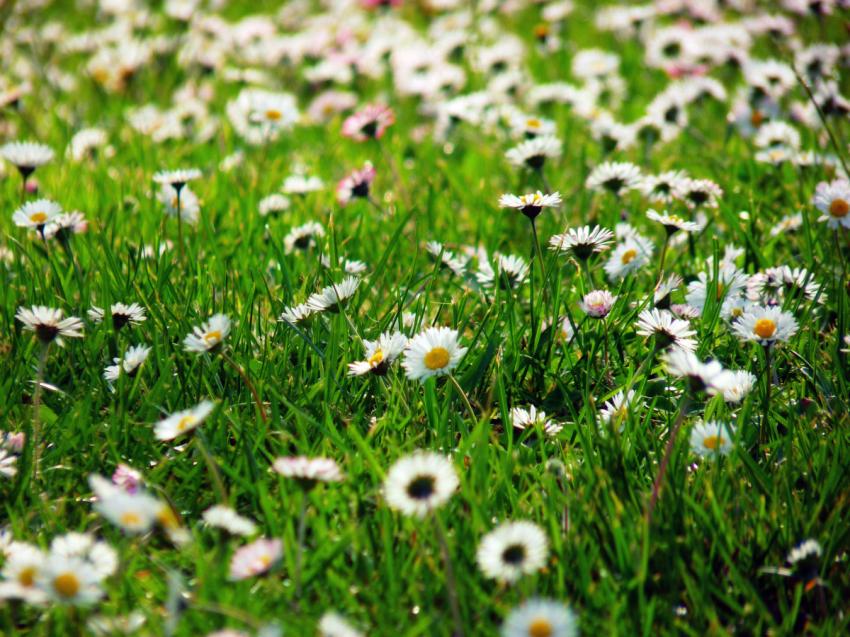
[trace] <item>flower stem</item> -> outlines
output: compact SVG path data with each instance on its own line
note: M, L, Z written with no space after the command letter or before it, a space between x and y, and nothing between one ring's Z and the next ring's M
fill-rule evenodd
M762 410L762 418L760 423L759 438L757 449L757 454L760 450L760 446L766 444L768 440L769 428L769 411L771 395L772 380L771 376L772 356L772 346L768 343L763 346L765 357L765 367L764 371L765 389Z
M33 402L32 441L30 442L30 436L27 436L27 445L31 443L33 461L32 474L34 482L38 480L40 452L40 437L41 413L40 413L42 390L48 352L50 343L46 342L41 345L36 376L36 382L33 397Z
M668 246L670 237L669 233L665 234L665 239L660 253L658 270L658 274L656 280L656 288L660 284L663 278L664 274L664 268Z
M688 407L690 403L690 397L686 393L681 402L679 412L670 432L663 457L658 472L654 481L650 501L645 515L647 530L651 527L652 515L658 500L668 465L674 449L676 439L679 431L684 422Z
M300 600L302 592L302 573L303 557L306 531L307 511L308 491L303 490L300 506L297 533L297 544L294 576L296 592L296 600Z
M210 452L207 446L203 436L200 431L196 431L195 439L198 448L210 472L215 490L221 503L227 503L228 499L222 478L217 464Z
M183 239L182 222L181 199L181 194L182 186L176 188L177 217L178 237L178 253L181 264L184 262L184 252Z
M244 369L239 365L222 349L221 354L222 358L237 372L251 393L258 412L263 423L267 422L264 406L254 385Z
M466 394L455 377L450 373L448 377L463 401L470 417L473 423L477 422L477 417Z
M434 518L436 532L445 567L448 598L454 625L453 637L463 637L464 632L455 579L447 538L440 519L435 513Z

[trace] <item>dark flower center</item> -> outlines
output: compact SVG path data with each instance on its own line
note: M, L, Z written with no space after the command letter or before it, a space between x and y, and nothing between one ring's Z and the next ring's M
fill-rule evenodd
M525 560L526 554L526 550L524 546L520 544L515 544L507 547L502 554L502 558L505 563L516 566L520 564Z
M59 329L56 325L38 324L34 329L39 340L45 343L52 342L59 333Z
M373 120L364 125L361 129L362 134L367 137L375 137L377 132L377 121Z
M408 484L407 492L410 497L417 500L426 500L434 494L435 480L433 476L427 475L423 475L415 478Z
M361 181L354 186L351 190L352 197L356 197L367 198L369 195L369 183L365 181Z

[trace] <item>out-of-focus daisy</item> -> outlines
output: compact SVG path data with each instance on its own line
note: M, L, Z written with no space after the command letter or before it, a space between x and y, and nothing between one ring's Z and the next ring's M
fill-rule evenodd
M723 383L722 392L725 402L733 404L740 403L752 390L755 386L757 377L750 372L743 370L727 372L725 383Z
M350 173L339 182L336 188L337 199L341 205L345 205L355 198L369 199L371 185L377 173L371 163L366 162L363 168Z
M709 395L722 393L730 377L719 362L715 361L701 362L693 352L680 349L672 349L662 355L662 360L668 373L674 376L687 380L692 391L704 391Z
M639 168L632 163L605 162L594 169L587 178L586 183L587 188L598 191L607 191L619 197L627 191L640 187L642 180L642 176Z
M94 474L89 477L89 482L97 498L94 509L110 522L121 528L125 532L131 534L140 534L147 533L157 521L162 505L156 498L142 491L129 492L114 485L105 478Z
M541 527L531 521L512 521L501 524L482 538L476 554L476 559L480 569L487 577L509 583L516 582L522 575L534 573L545 565L548 555L548 540L545 533Z
M158 195L159 201L164 205L166 214L170 216L177 216L179 210L180 221L185 221L194 226L199 221L200 207L200 202L197 196L193 190L187 186L183 187L179 190L175 187L167 183L162 185Z
M520 143L518 146L507 151L506 157L511 164L515 166L528 168L534 170L541 170L547 159L560 157L561 153L561 142L556 137L550 136L540 136Z
M137 303L133 303L129 305L122 303L113 303L110 308L111 319L113 328L117 331L126 326L135 327L139 325L147 319L145 308ZM104 309L94 306L88 312L89 318L96 323L100 323L103 319L105 314Z
M445 504L455 492L459 484L458 476L451 461L448 457L433 452L417 451L396 461L390 468L384 482L384 495L390 507L406 515L421 517Z
M656 175L649 175L644 177L640 187L645 197L654 203L667 204L674 201L677 193L677 188L678 182L686 177L685 172L676 170L677 171L669 171Z
M202 424L215 408L215 403L209 400L205 400L192 408L180 411L173 414L158 422L155 426L155 435L158 440L163 441L172 440L180 436L190 432Z
M384 105L378 104L371 104L346 118L342 126L342 134L357 141L365 141L369 139L380 139L388 127L396 121L392 109Z
M468 258L464 258L456 255L453 251L449 250L442 244L436 241L430 241L425 244L426 250L430 256L439 261L440 264L448 269L457 276L463 276L466 272L468 262Z
M850 228L850 181L843 179L837 179L831 182L821 182L817 185L813 200L814 205L823 213L818 219L818 221L826 222L828 227L834 229L841 227Z
M579 303L580 308L589 316L593 318L603 318L607 316L617 298L606 290L594 290L584 295L583 299Z
M533 598L524 602L512 610L505 619L501 629L501 637L578 637L577 619L575 613L562 603L556 601L538 598Z
M315 192L323 189L324 185L323 181L319 177L303 175L299 173L295 173L286 177L281 186L281 191L286 194L293 195L305 195L311 192Z
M278 319L281 322L285 322L294 325L309 320L317 311L305 303L297 305L288 307L284 309Z
M243 580L267 572L280 558L282 554L282 542L278 539L268 539L262 538L240 548L232 556L229 567L229 580L234 581Z
M289 93L269 91L257 88L244 88L236 98L227 103L226 112L229 120L238 135L251 145L259 145L266 144L277 139L283 131L290 129L298 121L299 113L295 97Z
M295 457L281 457L276 459L273 464L274 471L283 476L298 481L302 488L309 489L321 482L338 482L343 480L344 476L338 465L332 458L312 458L301 456Z
M600 421L606 424L612 423L617 424L622 428L628 416L630 406L634 398L635 393L634 390L629 390L627 394L622 391L617 392L611 399L607 401L599 411L599 417Z
M548 418L545 412L539 410L533 405L529 405L527 409L520 407L513 407L510 412L511 424L513 428L521 431L527 429L538 429L549 436L554 436L563 429L563 425L555 422Z
M560 234L553 235L549 241L549 248L560 253L566 253L571 252L578 259L585 260L595 253L600 253L609 249L614 235L610 230L597 226L583 226L578 228L571 228Z
M0 599L20 599L29 603L41 603L47 600L47 596L36 584L47 560L47 554L37 547L23 542L11 542L3 551L5 557L3 567L0 571L1 578L0 583Z
M423 382L429 377L449 374L455 368L466 353L467 348L459 346L457 331L447 327L431 327L410 339L404 354L403 366L409 379Z
M248 518L240 515L233 509L227 506L221 505L214 505L203 512L202 516L205 523L210 526L222 529L233 535L250 536L256 532L257 528L255 523Z
M734 428L719 422L700 422L693 427L690 437L690 445L692 452L703 458L708 458L720 455L728 455L733 447Z
M479 268L476 274L477 281L484 288L490 288L497 284L504 289L512 289L522 284L528 278L529 266L523 258L515 255L505 255L497 253L494 257L495 269L486 258L480 261Z
M654 308L642 311L638 317L637 325L637 334L648 337L652 336L655 340L655 346L660 349L665 349L672 347L690 351L695 351L697 343L694 337L696 333L690 326L688 321L675 318L671 312Z
M328 311L334 313L339 312L348 302L352 298L360 283L360 279L353 276L348 276L342 281L323 288L320 292L312 294L306 302L307 306L316 312Z
M225 314L216 314L199 327L195 327L192 333L186 336L183 342L185 350L190 352L201 353L212 351L219 347L227 337L231 329L231 321Z
M631 236L627 237L615 247L604 266L605 271L610 281L617 281L643 268L648 265L652 256L654 249L653 243L648 239L636 233Z
M12 219L16 226L26 228L36 229L41 234L48 224L62 213L62 209L60 205L48 199L38 199L24 204L14 212Z
M68 157L75 161L82 161L87 158L94 158L98 150L103 147L108 143L108 135L106 131L100 128L86 128L78 131L71 139L68 145L66 153Z
M663 225L668 236L680 231L687 232L695 232L699 230L700 226L693 222L685 220L674 214L672 215L666 212L660 213L650 208L646 214L650 220L658 222Z
M101 584L102 578L87 561L75 556L67 556L55 553L51 551L38 575L37 586L53 601L61 604L76 605L91 605L100 599L104 593Z
M0 147L0 156L7 161L16 166L24 179L25 179L39 167L51 161L54 156L54 151L49 147L39 143L27 141L16 141L9 142Z
M290 207L291 203L288 197L278 193L273 194L265 197L259 202L258 209L260 215L264 217L285 211Z
M83 323L79 318L73 317L63 318L64 312L60 309L49 308L44 306L34 306L30 308L19 307L15 316L23 325L24 330L34 332L43 345L54 342L61 347L64 343L63 338L79 338L83 336Z
M291 254L297 250L306 250L316 246L316 239L325 236L325 231L322 225L317 222L307 222L305 224L292 228L284 238L284 249L286 254Z
M45 239L55 239L62 243L67 242L74 235L83 233L88 230L88 222L83 214L78 211L72 211L70 212L64 212L52 218L43 229L43 235Z
M340 256L337 260L337 267L342 269L345 273L355 275L362 275L368 268L367 264L362 261L356 260L346 259ZM330 269L335 269L332 264L330 256L326 254L321 254L319 260L323 267Z
M99 578L103 579L114 574L118 568L118 554L107 542L97 540L91 534L85 533L70 532L63 535L54 537L50 545L50 554L70 558L78 558L90 565Z
M10 453L4 448L0 446L0 476L11 478L17 474L17 456Z
M770 236L775 237L785 233L794 231L801 227L803 223L802 213L795 213L797 214L787 215L773 224L770 230Z
M533 220L541 213L544 208L551 207L558 207L561 203L561 197L559 193L544 194L538 190L536 193L526 194L519 196L511 194L504 194L500 197L499 202L500 207L505 207L517 209L528 218Z
M723 190L714 182L707 179L695 179L688 178L680 180L677 184L677 198L681 199L689 208L695 209L700 207L717 208L719 199L723 196Z
M778 341L786 342L798 331L798 324L792 313L783 311L780 307L752 307L734 322L732 326L733 332L741 339L755 341L762 345L767 345Z
M122 357L113 359L114 364L106 367L103 373L105 380L113 382L118 379L122 371L130 377L134 377L141 366L146 360L151 351L151 347L143 345L136 345L128 348Z
M382 333L376 341L368 341L364 340L365 360L349 364L349 374L357 376L369 373L382 376L386 374L390 366L401 354L407 345L408 340L406 336L399 332Z
M323 614L319 621L318 628L320 637L364 637L364 634L352 626L344 617L333 611L328 611Z
M201 173L199 169L193 168L188 169L166 170L155 173L153 179L157 184L170 186L180 193L181 189L189 182L201 177Z

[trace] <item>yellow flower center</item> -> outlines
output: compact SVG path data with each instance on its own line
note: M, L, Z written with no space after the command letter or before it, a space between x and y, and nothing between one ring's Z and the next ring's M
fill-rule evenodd
M259 561L263 567L263 568L267 568L271 565L272 561L270 556L266 554L259 556Z
M529 128L539 128L542 124L542 122L538 119L534 118L530 118L526 120L526 126Z
M736 308L732 308L730 313L733 318L737 318L743 315L743 309L739 307L734 307Z
M628 265L637 255L637 251L634 249L627 249L622 255L621 260L623 265Z
M216 329L212 331L208 332L204 335L204 340L209 344L220 342L222 338L222 333Z
M722 282L718 281L716 285L716 299L719 300L723 297L725 290L725 286Z
M101 84L105 84L109 78L109 73L105 68L101 67L93 70L92 72L92 76L95 81Z
M65 572L54 578L53 585L55 590L62 598L73 598L79 592L80 586L80 582L77 576L71 572Z
M843 199L836 199L831 202L829 209L829 214L834 217L838 218L842 218L846 216L850 213L850 203Z
M382 362L384 358L382 350L379 347L368 360L369 366L374 367L378 365Z
M703 444L706 448L710 450L715 451L720 448L724 441L723 437L719 435L711 435L704 438Z
M776 323L772 320L767 318L757 319L753 329L754 333L763 339L769 339L776 333Z
M449 352L444 347L435 347L425 355L424 362L426 367L431 370L442 369L448 365L450 358Z
M174 513L168 505L163 505L157 515L157 520L161 525L163 527L167 529L174 529L179 527L179 523Z
M176 426L178 431L183 431L189 426L195 422L195 417L192 415L186 415L181 418L178 422Z
M266 111L266 118L273 121L277 121L281 119L282 115L280 111L274 109L270 109Z
M528 626L528 633L529 637L551 637L554 633L551 623L546 618L536 618Z
M48 217L46 213L42 212L35 212L30 216L30 220L34 223L38 224L42 224L46 222Z
M134 527L140 525L141 521L141 517L135 512L129 511L121 514L120 520L122 525L128 527Z
M33 586L35 581L36 571L35 567L26 567L19 572L18 577L18 581L21 586L29 588Z

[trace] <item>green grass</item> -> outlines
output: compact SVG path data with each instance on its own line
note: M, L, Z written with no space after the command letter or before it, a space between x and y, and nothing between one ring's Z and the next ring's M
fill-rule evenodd
M13 138L35 138L57 149L57 159L36 172L40 195L87 214L90 230L70 241L79 272L56 242L43 243L10 222L20 197L20 181L11 166L0 186L2 242L15 256L0 272L0 423L5 431L24 431L30 422L38 343L14 318L17 307L45 304L82 318L92 305L139 301L149 312L144 325L119 332L87 322L85 337L49 351L43 396L41 474L15 499L16 479L0 480L0 521L17 539L42 545L68 530L92 532L118 550L122 564L96 608L32 607L0 600L0 635L72 635L95 612L113 616L141 610L148 620L138 634L165 634L168 573L178 573L187 592L175 635L201 635L226 626L247 629L276 620L289 635L314 634L317 617L333 608L373 635L450 635L446 577L433 520L409 520L388 509L380 490L392 461L420 447L452 454L462 484L437 517L446 526L464 625L469 635L493 635L510 609L534 594L570 603L585 635L841 634L848 630L850 479L850 374L838 341L848 332L848 292L837 250L847 253L847 232L835 241L809 200L826 172L756 164L752 144L725 127L726 104L690 106L690 127L646 160L638 150L615 154L651 173L678 168L719 183L726 193L693 246L670 249L667 268L691 280L727 242L743 247L746 272L784 264L807 268L825 287L825 302L790 304L801 331L775 352L768 453L752 456L766 390L760 347L739 343L711 302L696 328L700 355L758 375L760 383L739 407L703 397L694 402L678 440L650 528L643 515L678 405L667 376L648 343L633 330L637 314L651 299L657 261L618 285L606 282L600 260L591 261L594 279L621 297L605 326L584 318L577 304L585 282L575 263L544 249L546 281L534 262L536 321L570 313L579 330L573 345L531 341L529 285L487 296L433 264L423 247L428 239L530 257L531 229L522 214L497 208L498 195L542 188L537 176L510 168L503 153L515 143L461 124L447 141L415 141L411 131L425 121L414 98L390 97L398 120L379 145L341 138L339 118L326 126L301 125L264 148L245 147L227 124L223 106L240 88L213 74L211 113L222 116L222 129L210 142L151 142L125 125L124 110L150 101L166 106L174 89L195 76L167 57L140 70L125 93L107 94L81 72L82 55L65 56L47 45L37 59L79 75L79 89L65 94L38 81L18 112L4 110ZM566 203L538 217L540 239L592 220L612 229L623 213L660 248L664 230L643 218L648 204L635 192L618 201L583 188L589 171L606 159L585 123L563 106L544 109L564 143L563 157L546 166L546 177ZM270 574L234 584L227 580L228 558L239 543L203 526L199 515L218 499L195 444L156 442L153 423L206 397L221 402L201 431L221 470L231 505L258 522L262 535L283 540L284 558ZM469 350L456 374L476 413L473 420L448 381L410 382L396 364L385 379L347 377L347 363L363 359L362 343L397 323L403 312L414 312L417 326L452 325ZM128 537L92 510L89 474L110 475L121 461L143 471L145 482L172 503L193 535L191 544L178 549L161 534ZM571 52L591 45L619 51L628 93L620 115L630 122L668 82L661 72L644 69L641 45L594 32L589 1L566 26L565 49L548 58L530 45L526 66L536 83L568 79ZM284 255L283 238L291 227L313 219L326 226L328 253L368 263L367 275L344 314L326 314L299 331L276 321L281 310L344 276L318 266L318 252ZM509 587L486 580L475 565L477 544L499 521L531 519L546 530L552 549L546 569ZM202 200L200 224L185 230L185 260L174 249L153 260L140 257L141 245L176 239L175 219L164 220L151 177L159 169L197 165L205 176L190 185ZM309 493L303 595L297 600L293 578L301 491L269 470L274 457L299 454L335 458L347 476L341 484L321 485ZM217 356L197 356L182 350L185 334L218 311L234 319L226 349L256 384L270 418L261 423L245 382ZM327 184L277 217L260 218L256 204L275 189L298 161ZM700 461L688 450L688 431L701 416L738 423L738 441L729 457ZM803 582L759 570L783 565L789 549L810 536L822 543L821 585L806 591ZM84 124L107 128L116 156L76 164L61 155L71 135ZM369 158L378 170L374 190L381 212L363 200L339 207L332 184ZM534 403L565 426L555 438L511 432L509 408ZM621 431L599 432L596 409L631 381L640 398ZM148 343L154 349L136 379L122 378L111 391L102 368L130 344ZM56 4L22 19L30 26L55 18L75 31L94 26L93 17ZM306 107L311 88L290 67L274 77ZM502 21L530 44L537 8ZM363 102L393 89L387 80L356 79L355 89ZM772 239L768 232L780 218L800 209L805 226ZM238 148L245 150L245 164L226 174L218 162ZM815 19L799 23L806 42L821 40ZM828 39L839 41L842 25L836 16L825 23ZM823 150L813 132L799 126L805 148ZM250 3L234 3L229 17L259 10ZM729 91L741 83L740 73L722 69ZM425 17L407 6L402 14L421 27ZM481 89L486 79L471 74L468 90ZM753 51L774 56L775 48L761 41ZM564 463L564 476L547 468L552 459ZM832 123L840 135L850 134L846 120ZM8 23L4 39L22 27Z

